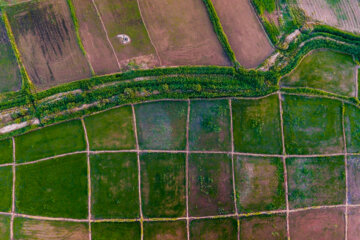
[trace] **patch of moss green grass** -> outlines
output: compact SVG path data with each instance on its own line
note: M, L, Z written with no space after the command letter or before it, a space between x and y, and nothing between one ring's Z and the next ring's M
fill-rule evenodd
M355 68L356 64L353 60L352 56L328 50L320 50L312 53L305 57L293 72L288 76L284 77L281 81L281 85L289 87L305 87L314 88L338 94L349 96L355 96L356 85L355 82Z
M287 240L286 227L286 215L260 215L258 216L254 216L244 217L240 218L240 239L246 239L250 240L255 239L278 240Z
M345 177L344 156L337 156L335 157L300 158L288 158L287 161L288 185L289 189L289 204L292 209L297 208L315 206L328 205L345 204Z
M13 177L12 170L12 166L9 166L5 167L0 167L0 212L9 212L11 211L12 201L12 175Z
M135 137L133 127L133 119L132 110L130 106L126 106L107 111L87 117L85 120L89 141L91 151L92 150L114 150L131 149L135 149Z
M189 144L190 150L201 150L224 151L231 151L230 120L230 116L228 100L195 100L191 102L190 118L189 135Z
M185 154L152 153L145 153L140 155L141 163L141 182L142 202L143 214L147 217L184 217L186 214L186 207L185 168Z
M237 240L237 220L233 218L224 218L222 219L209 219L195 220L191 221L190 226L190 238L200 240L218 240L222 239L231 240Z
M285 95L283 97L283 109L284 129L286 152L288 154L314 154L341 153L344 149L343 144L342 121L342 105L340 101L323 98Z
M80 120L74 120L63 123L54 125L47 127L16 137L16 162L21 163L40 159L61 154L84 150L86 149L85 137L82 125Z
M56 217L77 218L82 219L87 218L88 212L88 204L87 171L86 154L77 154L40 162L33 164L17 166L16 169L16 212L26 214L41 216Z
M140 239L141 237L141 232L140 223L138 222L124 222L120 223L114 222L103 222L99 223L92 223L92 239L95 240L108 240L112 239L127 240L133 240Z
M206 216L230 214L234 212L231 163L231 158L229 155L221 154L191 154L189 157L189 212L190 216Z
M185 150L186 146L186 132L187 110L187 101L162 101L158 102L141 104L135 106L136 113L137 127L140 149L166 150Z
M13 153L12 140L10 139L7 139L0 141L0 164L12 163L13 161Z
M236 152L254 153L273 154L282 154L281 126L280 119L278 94L277 96L276 94L265 98L257 100L233 100L232 103L234 137L234 146Z
M235 162L235 171L236 187L238 207L238 211L242 213L253 212L268 211L280 209L285 209L286 206L285 201L285 196L283 168L282 158L270 158L237 156Z
M360 108L354 106L346 103L345 108L345 113L344 118L346 138L347 148L347 152L352 153L359 153L360 151Z
M144 239L149 240L167 239L168 240L183 240L187 239L186 221L174 221L170 222L145 222L144 225Z
M0 214L0 240L10 240L10 216L1 216Z
M88 223L69 222L61 221L48 221L31 219L23 218L14 218L14 239L23 239L21 240L29 239L27 240L39 239L43 240L48 239L68 239L72 240L79 239L87 239L88 235Z
M103 154L91 155L91 172L92 194L92 214L94 218L135 218L139 217L139 202L138 181L137 158L136 153L109 153L107 154Z

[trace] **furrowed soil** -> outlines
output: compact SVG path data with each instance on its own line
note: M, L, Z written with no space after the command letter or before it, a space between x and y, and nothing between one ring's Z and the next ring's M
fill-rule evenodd
M69 8L67 4L66 0L48 0L50 1L30 2L6 8L15 39L27 71L31 79L39 89L45 89L63 83L86 78L91 76L89 65L78 44Z
M268 57L274 50L271 45L251 5L249 0L212 0L218 14L225 32L229 40L229 42L240 64L247 68L252 68L256 67Z
M171 0L167 1L161 0L139 0L140 7L151 38L160 56L163 65L171 66L176 65L231 65L225 54L219 42L211 24L205 7L202 1L198 0Z
M109 38L114 48L120 63L122 69L127 69L129 63L140 67L141 68L150 68L159 65L159 61L157 57L155 49L152 45L144 24L141 17L137 2L133 0L95 0L97 6L99 10L109 36ZM129 36L131 40L130 44L123 45L117 37L118 34L125 34Z
M4 92L13 91L19 90L21 86L21 77L17 63L16 57L15 56L10 42L2 19L0 19L0 92ZM0 13L0 18L2 17Z
M79 30L82 41L88 57L93 67L96 74L100 75L117 72L120 70L117 63L117 60L106 37L106 34L101 23L100 19L92 2L88 0L72 0L76 10L76 15L78 20L79 26Z

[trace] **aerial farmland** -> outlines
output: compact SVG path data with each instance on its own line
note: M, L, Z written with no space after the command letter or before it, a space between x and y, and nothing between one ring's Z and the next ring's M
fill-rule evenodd
M360 5L354 0L265 0L187 0L181 1L167 0L0 0L0 240L60 239L81 240L306 240L357 240L360 233L360 112L359 86L360 48L359 21Z

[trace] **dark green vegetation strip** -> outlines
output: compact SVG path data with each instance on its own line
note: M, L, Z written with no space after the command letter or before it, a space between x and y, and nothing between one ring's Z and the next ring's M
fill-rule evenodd
M233 190L232 186L231 159L230 155L220 154L191 154L189 157L189 216L207 216L229 214L234 212Z
M129 240L140 239L141 237L141 233L140 222L120 223L104 222L106 223L93 223L91 224L92 232L92 239L95 240L105 240L114 239Z
M13 167L10 166L6 167L1 167L0 170L0 212L9 212L11 211L12 201L12 168Z
M212 238L216 239L237 240L237 223L236 219L230 218L225 219L215 219L195 220L191 221L190 226L190 238L200 240L207 240Z
M152 153L145 153L140 155L141 163L141 183L142 203L143 213L145 217L153 218L156 217L182 217L186 216L186 209L185 168L185 154Z
M343 152L344 146L342 128L342 106L341 102L334 100L325 98L284 95L283 98L283 107L284 111L283 115L284 123L284 131L286 151L287 154L317 154L336 153Z
M90 162L91 160L92 202L92 214L94 218L106 219L127 218L137 218L140 216L138 183L137 158L136 153L116 153L112 154L107 154L91 155Z
M16 149L16 161L19 163L27 162L61 154L84 150L86 149L85 137L82 125L80 120L75 120L60 124L59 124L40 129L41 130L30 132L29 134L17 136L15 141L18 146Z
M73 155L41 162L34 164L20 166L16 166L16 212L38 216L74 218L82 219L87 218L88 212L88 204L87 169L86 154Z
M165 239L178 240L187 239L186 221L177 221L175 222L145 222L144 225L144 239L152 240Z
M282 159L278 158L247 157L237 156L235 162L235 181L238 209L239 213L259 212L264 211L277 210L286 208L285 199L284 178L283 171L284 173Z
M304 207L328 205L345 204L345 171L344 156L338 156L336 157L301 158L291 158L287 159L288 184L289 188L289 203L291 209Z
M141 104L135 106L136 114L137 127L140 149L163 150L185 150L186 146L186 130L187 112L188 106L187 101L160 101L162 102L157 102Z
M229 104L229 100L195 100L191 102L190 112L189 135L189 146L190 150L229 151L231 151L230 117Z
M85 118L85 122L87 130L89 140L90 150L114 150L135 149L135 136L133 124L133 119L132 110L130 106L125 106L90 116Z
M239 64L236 59L235 54L232 49L229 42L227 37L222 27L220 20L218 16L211 0L203 0L204 3L206 7L215 32L225 52L234 66L239 66Z
M13 152L12 145L12 140L10 139L5 139L7 140L0 141L0 164L4 164L13 162L13 157L12 150Z
M44 221L31 219L21 218L14 218L14 239L30 240L35 238L40 239L55 239L53 238L62 239L86 239L88 236L88 224L86 223L65 222L59 221Z
M282 152L281 125L280 120L279 101L278 94L273 95L262 99L254 100L241 99L232 101L233 122L234 136L234 146L236 152L261 153L266 154L281 154Z
M9 240L10 238L10 221L11 217L9 216L0 216L0 240Z

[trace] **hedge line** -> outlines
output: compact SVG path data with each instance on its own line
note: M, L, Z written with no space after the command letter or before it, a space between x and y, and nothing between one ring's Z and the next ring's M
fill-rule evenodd
M345 39L356 42L358 45L360 42L360 36L353 33L341 30L334 27L329 26L325 25L315 25L313 30L311 31L314 32L319 32L328 33L334 35L339 36Z
M206 7L215 32L223 48L233 65L236 66L239 64L236 59L235 55L230 45L227 37L222 27L220 20L212 3L211 0L203 0L204 3Z

